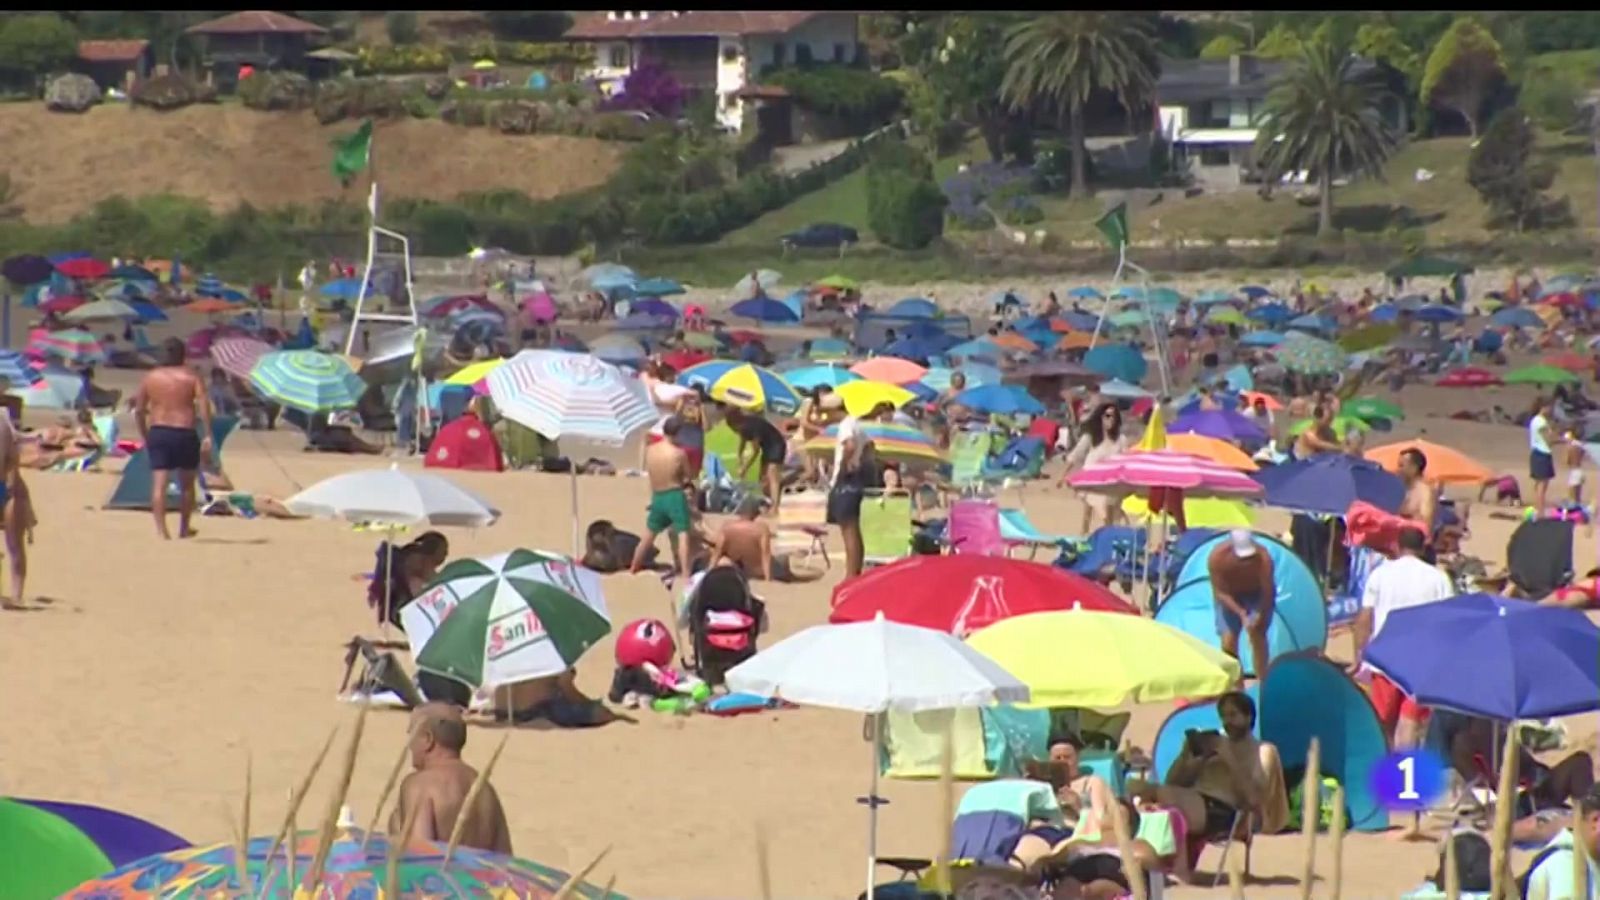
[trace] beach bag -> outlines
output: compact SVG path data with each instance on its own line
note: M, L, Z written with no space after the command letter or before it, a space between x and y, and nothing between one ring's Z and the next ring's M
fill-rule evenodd
M1339 781L1332 777L1324 777L1321 782L1317 800L1318 808L1318 830L1330 828L1333 816L1333 802L1334 792L1339 786ZM1292 831L1300 830L1303 826L1303 818L1304 800L1302 796L1304 788L1303 773L1294 780L1295 787L1289 793L1289 813L1287 830Z

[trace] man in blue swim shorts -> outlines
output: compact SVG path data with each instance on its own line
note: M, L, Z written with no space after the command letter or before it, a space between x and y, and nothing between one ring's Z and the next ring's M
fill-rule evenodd
M1253 533L1246 529L1235 529L1208 557L1208 572L1213 588L1217 627L1223 651L1237 659L1240 631L1247 632L1252 655L1251 666L1255 677L1260 678L1270 660L1267 638L1275 607L1274 567L1270 555L1255 541Z

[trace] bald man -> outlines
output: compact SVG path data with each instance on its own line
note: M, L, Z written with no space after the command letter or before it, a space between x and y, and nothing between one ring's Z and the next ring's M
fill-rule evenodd
M486 782L470 810L462 808L478 773L460 758L468 734L461 708L435 702L418 707L411 715L410 751L414 770L402 782L397 806L391 816L389 833L398 833L411 811L416 810L415 822L407 839L448 842L458 816L466 817L460 845L511 855L512 848L505 814L495 789Z

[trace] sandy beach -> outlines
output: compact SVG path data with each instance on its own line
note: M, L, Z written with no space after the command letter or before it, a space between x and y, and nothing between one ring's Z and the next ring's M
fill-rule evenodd
M0 613L0 770L0 794L95 803L143 816L197 843L229 840L229 821L237 817L247 757L254 762L256 833L275 829L297 782L331 728L348 728L355 710L335 700L346 639L375 632L359 575L370 570L377 536L331 521L207 518L193 541L161 543L147 514L100 510L117 478L107 472L26 474L40 517L28 588L36 611ZM769 839L774 893L783 898L853 897L861 888L867 816L854 799L866 792L868 756L860 716L803 708L728 719L636 713L637 721L586 731L515 729L493 778L508 812L517 855L573 871L611 847L595 878L634 898L743 898L759 896L755 850L758 827ZM571 549L566 475L450 473L449 477L496 500L505 516L489 529L448 531L452 558L523 548ZM1391 433L1371 435L1372 444L1418 435L1468 452L1492 468L1525 476L1525 437L1519 428L1450 421L1452 410L1525 405L1530 387L1469 392L1411 386L1399 398L1410 416ZM341 470L388 465L387 459L303 453L299 433L239 431L222 450L226 470L240 489L281 498ZM1432 844L1401 844L1384 835L1356 834L1345 845L1344 897L1395 897L1433 870ZM880 854L933 856L946 829L936 784L885 781ZM817 585L761 585L773 626L763 645L824 619L843 564L835 535L833 570ZM374 712L348 801L364 826L403 738L404 713ZM1300 896L1301 838L1296 834L1257 838L1252 858L1252 898ZM581 478L582 521L608 517L627 529L643 526L645 481L619 476ZM614 622L668 615L668 597L655 575L613 575L603 581ZM1081 511L1070 491L1053 487L1056 463L1021 498L1042 530L1073 531ZM1514 524L1475 508L1468 550L1498 564ZM608 638L579 662L579 685L597 697L609 686L613 646ZM1170 706L1138 706L1128 736L1147 749ZM487 725L471 730L465 757L481 766L506 731ZM304 828L321 814L331 777L325 771L299 820ZM1575 747L1595 750L1593 715L1567 722ZM1597 565L1595 534L1579 527L1577 571ZM1287 517L1266 511L1259 530L1282 532ZM1169 897L1221 896L1227 891L1183 887ZM1349 659L1349 637L1330 640L1329 656ZM132 389L131 373L107 373L104 384ZM1330 850L1322 840L1318 872L1326 878ZM1214 872L1219 852L1209 849L1199 867ZM1479 296L1501 274L1477 276Z

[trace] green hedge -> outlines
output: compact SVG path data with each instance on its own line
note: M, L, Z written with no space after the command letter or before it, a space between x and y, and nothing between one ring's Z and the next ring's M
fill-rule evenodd
M509 65L544 66L568 65L581 66L594 62L593 47L562 42L550 43L481 40L463 44L441 45L408 44L404 45L363 45L353 49L358 58L356 65L357 74L376 75L419 74L446 71L452 63L469 63L485 59Z
M786 90L798 105L817 112L858 120L882 121L898 110L904 99L904 89L900 83L870 70L842 65L819 65L779 69L762 77L762 84L780 87Z

